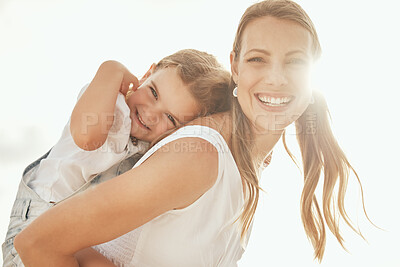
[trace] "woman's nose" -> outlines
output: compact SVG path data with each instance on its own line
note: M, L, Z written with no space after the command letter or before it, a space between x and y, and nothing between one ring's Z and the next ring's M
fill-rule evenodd
M285 70L280 64L272 64L265 75L265 82L270 85L279 87L287 84L287 79L286 75Z

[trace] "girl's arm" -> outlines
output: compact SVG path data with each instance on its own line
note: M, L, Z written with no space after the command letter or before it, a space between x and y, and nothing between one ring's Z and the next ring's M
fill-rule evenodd
M70 124L70 131L76 145L85 150L94 150L102 146L106 140L110 129L113 123L116 100L119 92L126 94L130 83L132 83L135 90L139 84L138 79L125 68L121 63L114 61L107 61L102 63L93 79L88 87L79 99L72 112Z
M171 142L159 149L149 158L139 166L121 175L83 192L63 202L48 210L34 221L15 238L14 244L25 266L79 266L74 254L81 249L112 240L142 225L169 210L186 207L195 201L215 183L218 171L218 155L215 147L203 139L186 137Z

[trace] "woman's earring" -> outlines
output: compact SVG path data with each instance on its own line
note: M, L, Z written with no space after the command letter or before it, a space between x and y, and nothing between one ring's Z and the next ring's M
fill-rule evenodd
M310 104L314 104L315 103L314 96L312 95L310 100Z
M236 97L237 97L237 85L233 90L233 96Z

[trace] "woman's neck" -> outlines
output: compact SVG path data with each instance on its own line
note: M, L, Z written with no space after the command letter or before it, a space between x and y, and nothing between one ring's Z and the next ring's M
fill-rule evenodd
M278 131L274 131L262 132L254 133L254 143L253 150L252 154L256 157L254 158L264 159L272 150L281 137L283 133L283 129Z
M263 159L271 152L273 148L282 136L284 130L277 130L273 131L271 130L267 131L263 130L264 131L257 130L253 125L252 129L254 134L250 142L254 142L253 150L252 153L255 158ZM219 131L226 141L229 147L231 148L232 126L232 117L230 112L226 112L217 114L210 116L214 119L211 120L216 123L212 127Z

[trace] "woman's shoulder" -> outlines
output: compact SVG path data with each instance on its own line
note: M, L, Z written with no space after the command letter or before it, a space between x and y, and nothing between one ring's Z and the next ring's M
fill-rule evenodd
M229 141L231 132L232 132L232 122L231 115L227 112L222 112L224 113L219 113L211 115L204 117L199 117L185 125L184 127L198 126L200 128L210 128L214 130L220 134L225 140L225 141Z
M201 138L202 139L206 140L212 144L216 147L224 147L230 143L231 129L231 118L229 113L221 113L203 117L199 117L176 130L162 141L167 142L178 139L181 139L181 142L186 142L188 139L184 137L190 137L192 142L197 139L199 143Z

